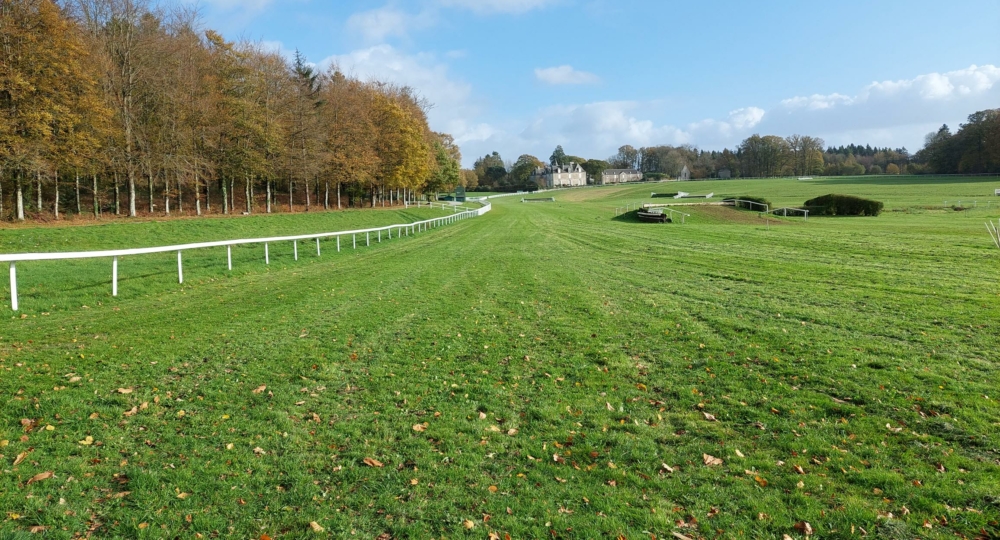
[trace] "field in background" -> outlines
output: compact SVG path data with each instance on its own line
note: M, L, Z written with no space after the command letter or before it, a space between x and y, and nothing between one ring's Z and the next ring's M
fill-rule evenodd
M982 225L1000 209L948 210L930 208L957 198L990 199L995 181L971 179L888 183L784 180L672 183L554 192L556 203L523 204L515 197L497 199L488 215L368 250L291 261L290 251L265 271L259 254L247 252L232 276L225 271L224 254L185 266L186 284L178 287L171 259L144 262L144 274L122 283L123 298L112 299L90 269L68 276L53 263L25 273L52 290L22 290L23 313L0 325L0 420L0 537L42 527L55 538L79 534L147 538L182 536L359 537L584 537L804 537L807 525L816 537L950 537L1000 534L1000 407L996 401L999 298L996 251ZM642 224L614 216L614 208L675 189L758 196L789 206L831 192L883 199L887 211L877 218L772 219L770 227L754 213L721 208L689 208L688 224ZM171 222L75 233L87 247L143 243L183 234L185 223ZM60 250L77 239L39 229L3 232L4 244ZM353 228L378 214L350 213ZM289 231L304 223L287 215Z

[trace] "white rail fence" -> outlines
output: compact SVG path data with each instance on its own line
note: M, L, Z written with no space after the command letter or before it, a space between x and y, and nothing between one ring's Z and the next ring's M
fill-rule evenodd
M294 259L298 261L298 243L302 240L315 240L317 257L321 255L321 239L336 238L336 251L341 252L341 237L351 237L352 248L356 249L359 235L364 235L365 246L370 246L373 234L380 243L384 232L392 240L394 230L397 238L412 235L445 225L483 215L491 210L491 206L488 202L481 208L467 210L446 216L408 223L388 225L374 228L288 236L229 240L133 249L69 252L0 254L0 262L9 262L11 307L13 311L19 311L16 262L77 259L112 258L112 296L118 297L118 257L160 253L177 252L178 283L184 283L182 252L191 250L226 246L228 270L232 270L232 246L263 243L265 264L269 264L269 244L281 242L293 242Z

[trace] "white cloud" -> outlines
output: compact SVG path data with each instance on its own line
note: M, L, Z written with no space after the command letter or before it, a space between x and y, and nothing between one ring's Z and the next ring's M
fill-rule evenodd
M381 42L390 37L407 37L410 31L430 27L434 22L434 17L429 11L424 11L414 14L408 13L387 5L383 7L353 14L347 20L347 26L348 30L363 37L369 43Z
M596 75L588 72L575 70L571 65L564 65L562 66L547 68L536 68L534 71L536 78L540 81L552 85L568 85L591 84L600 82L600 78Z
M553 5L561 0L437 0L438 4L444 7L454 7L467 9L479 14L491 14L496 13L515 14L519 14Z

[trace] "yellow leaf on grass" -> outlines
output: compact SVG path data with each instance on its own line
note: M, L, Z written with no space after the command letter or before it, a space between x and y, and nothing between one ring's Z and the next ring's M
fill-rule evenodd
M252 391L253 394L260 394L264 392L266 390L267 386L266 385L262 385Z
M141 530L148 528L149 524L145 522L138 524L138 528Z
M92 445L94 441L93 437L88 435L89 436L86 436L84 440L79 441L77 442L81 445L87 446Z
M324 532L325 529L318 523L314 521L312 521L309 525L311 530L316 533L320 533Z
M470 530L474 528L476 524L472 521L467 519L463 521L463 525L465 529Z
M183 500L190 496L190 495L191 494L182 492L183 493L178 493L177 496L178 498Z
M383 467L383 463L377 460L372 458L367 457L363 459L363 463L371 467L374 467L379 468Z
M414 478L410 480L410 485L414 485L414 486L419 484L419 480L415 478Z
M35 475L27 481L27 485L44 480L52 478L54 475L54 471L47 471Z
M723 464L723 460L715 457L708 454L703 454L703 462L708 466L717 466Z
M717 421L716 417L710 413L704 412L703 413L705 420L712 422Z
M0 449L9 445L9 440L0 440Z
M487 489L492 493L496 493L498 490L497 486L493 485L492 485Z
M18 454L13 463L13 467L18 465L27 457L28 453L27 451Z
M91 420L95 420L99 418L100 417L99 413L93 412L95 413L90 414L88 418Z
M739 449L735 449L735 454L740 458L744 458L745 456Z
M412 426L412 430L418 432L424 432L430 424L426 423L419 423Z
M130 394L133 392L133 388L129 387L130 388L120 388L116 391L121 394Z

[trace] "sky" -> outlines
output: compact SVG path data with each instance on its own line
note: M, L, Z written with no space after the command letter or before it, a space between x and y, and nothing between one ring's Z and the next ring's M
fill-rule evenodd
M708 150L734 147L751 134L819 136L829 145L856 143L919 150L926 134L947 123L954 130L971 112L1000 106L1000 0L842 0L838 1L648 0L197 0L206 26L222 32L227 38L259 41L289 57L297 50L323 69L333 66L360 78L387 81L410 86L433 105L428 114L432 130L453 134L468 168L479 156L495 151L509 161L528 153L546 161L557 144L569 155L605 159L623 145L690 144Z

